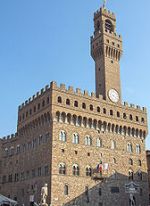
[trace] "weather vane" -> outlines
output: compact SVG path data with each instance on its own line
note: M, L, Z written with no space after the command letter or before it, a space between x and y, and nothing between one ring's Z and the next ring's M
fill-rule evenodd
M106 4L107 0L103 0L103 7L106 7Z

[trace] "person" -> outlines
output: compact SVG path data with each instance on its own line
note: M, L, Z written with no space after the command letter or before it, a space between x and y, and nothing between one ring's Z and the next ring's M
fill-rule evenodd
M100 173L100 177L102 177L103 167L102 161L101 160L97 167L98 172Z
M48 186L46 183L43 188L42 186L41 193L41 203L42 205L46 205L46 199L48 195Z

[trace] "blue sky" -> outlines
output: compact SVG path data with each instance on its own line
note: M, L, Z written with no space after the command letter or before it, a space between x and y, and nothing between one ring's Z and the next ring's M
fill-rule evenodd
M63 83L77 87L91 91L95 91L94 67L94 63L90 55L90 37L93 32L93 14L103 2L99 0L12 0L0 0L0 137L16 132L17 122L17 110L19 105L51 81L54 80L59 83ZM149 50L150 44L149 38L150 34L150 28L149 24L150 16L150 1L130 0L121 1L117 0L108 1L107 7L116 13L117 19L117 33L122 35L124 52L121 62L121 70L122 94L123 100L132 103L147 107L150 112L150 96L148 90L149 86L150 68L150 54ZM147 148L150 148L149 135L146 142Z

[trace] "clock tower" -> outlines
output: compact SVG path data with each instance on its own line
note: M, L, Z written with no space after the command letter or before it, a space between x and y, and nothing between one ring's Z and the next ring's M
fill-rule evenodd
M94 34L91 38L91 54L95 62L95 67L96 89L96 93L97 97L100 95L102 95L104 99L110 101L114 103L120 103L121 101L121 96L120 75L120 64L119 64L122 52L122 39L120 35L117 35L116 30L116 19L115 14L109 11L104 7L103 7L94 14Z

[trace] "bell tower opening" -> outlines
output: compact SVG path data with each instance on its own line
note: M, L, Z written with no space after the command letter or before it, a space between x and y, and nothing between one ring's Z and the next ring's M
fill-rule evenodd
M105 8L103 7L94 14L94 34L91 38L91 55L95 62L95 77L96 93L97 97L101 94L105 100L110 101L116 104L121 102L121 96L120 75L120 60L122 52L122 39L120 35L117 35L116 30L116 19L115 14L109 11Z

